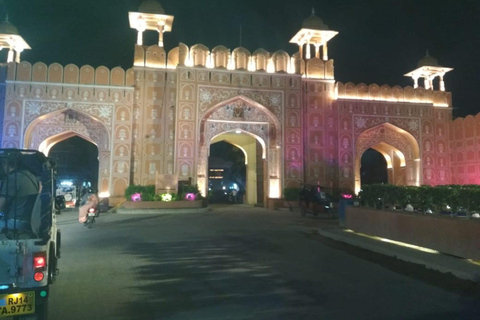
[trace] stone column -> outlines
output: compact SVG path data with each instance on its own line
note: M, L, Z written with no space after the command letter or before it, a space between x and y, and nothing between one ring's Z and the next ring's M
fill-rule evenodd
M324 61L328 61L328 51L327 42L325 42L323 46L323 59Z
M320 45L316 43L315 45L314 43L315 49L315 56L316 58L320 58L320 53L319 51Z
M20 57L22 51L24 51L20 49L16 51L15 60L16 63L20 63Z
M159 47L164 47L163 34L164 29L164 25L159 25L158 28L159 35L159 39L158 43Z
M445 74L440 74L440 89L441 91L445 91L445 87L444 78L443 79L444 75Z
M137 37L137 45L143 45L143 30L137 29L138 32Z
M418 76L413 76L412 78L414 81L414 89L418 88Z
M10 48L8 52L7 63L9 63L14 61L14 53L13 48Z
M426 76L424 78L424 86L426 90L432 89L431 88L431 84L430 77Z

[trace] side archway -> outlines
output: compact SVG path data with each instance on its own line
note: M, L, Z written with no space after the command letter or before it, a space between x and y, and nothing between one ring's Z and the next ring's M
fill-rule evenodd
M355 192L358 193L361 187L361 176L360 172L361 162L361 158L365 151L371 148L381 153L385 158L387 162L387 168L389 170L389 181L393 184L397 184L415 186L421 185L420 165L420 150L418 142L411 134L404 130L389 123L384 124L368 129L361 133L357 139L355 146Z
M98 184L100 193L107 194L111 193L111 157L111 143L110 134L104 124L97 119L80 111L64 108L41 116L33 120L28 126L25 131L24 138L24 147L30 149L35 149L41 151L47 155L52 147L58 143L72 137L77 136L90 142L98 147L99 169Z

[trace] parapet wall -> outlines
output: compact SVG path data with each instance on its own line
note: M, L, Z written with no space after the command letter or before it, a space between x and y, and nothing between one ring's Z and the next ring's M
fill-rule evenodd
M412 103L430 103L437 107L451 107L452 103L451 92L429 90L419 87L415 89L409 86L403 88L399 86L395 86L391 87L387 85L380 86L376 84L365 85L364 83L356 84L349 82L345 84L337 81L335 92L335 99L341 99L364 100L376 101Z
M480 113L475 116L470 115L464 118L456 118L451 125L451 130L450 135L451 139L450 143L451 169L452 183L457 184L480 184Z
M48 66L44 62L39 62L32 64L24 60L20 64L13 63L9 63L7 80L14 81L57 83L91 85L118 86L134 86L134 73L132 68L125 70L119 66L112 69L102 66L96 68L86 65L79 67L73 64L69 64L65 67L57 63L53 63Z
M324 61L317 58L309 59L307 63L302 59L298 53L291 56L284 51L279 50L272 53L260 48L252 53L245 48L239 47L231 51L227 48L223 46L216 46L211 50L202 44L197 44L189 47L181 42L178 47L174 48L167 53L164 48L156 45L150 46L145 46L135 45L134 66L140 67L161 68L173 69L180 66L200 67L255 72L260 71L272 73L304 74L307 78L328 79L334 79L334 75L333 60Z

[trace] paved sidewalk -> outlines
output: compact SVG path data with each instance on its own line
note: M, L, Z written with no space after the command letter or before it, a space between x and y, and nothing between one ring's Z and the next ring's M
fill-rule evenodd
M440 253L429 253L401 246L376 239L366 236L347 231L339 227L340 228L319 228L318 233L322 236L354 246L356 246L371 251L412 263L423 265L427 268L439 271L445 273L451 273L457 277L462 279L469 280L480 283L480 265L467 261L467 260Z

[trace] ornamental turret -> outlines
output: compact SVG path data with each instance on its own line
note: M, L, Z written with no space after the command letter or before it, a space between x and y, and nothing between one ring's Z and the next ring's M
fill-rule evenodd
M137 41L137 45L143 45L143 32L146 30L150 30L157 31L159 35L158 42L159 47L164 47L163 34L165 32L171 32L174 16L166 15L162 6L156 0L147 0L142 2L139 8L138 12L129 12L130 27L138 31Z
M324 61L328 61L328 47L327 42L339 33L337 31L329 30L327 25L318 17L315 14L314 8L312 10L312 14L304 20L302 27L290 41L290 43L295 43L299 45L300 58L308 60L312 58L311 47L313 45L315 49L314 57L320 58L320 47L323 47L322 58ZM306 47L305 54L303 49L304 45Z
M3 23L0 24L0 50L4 49L8 49L7 63L13 62L20 63L20 55L23 50L27 49L31 49L27 43L20 35L17 28L8 21L8 15Z
M450 71L454 69L440 66L435 58L429 55L428 50L425 56L419 61L416 69L404 75L408 77L412 77L414 84L414 88L418 88L419 84L417 79L424 78L424 88L427 90L434 90L433 84L433 80L437 77L440 79L439 84L439 91L445 91L444 75Z

